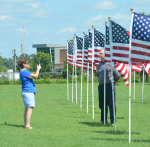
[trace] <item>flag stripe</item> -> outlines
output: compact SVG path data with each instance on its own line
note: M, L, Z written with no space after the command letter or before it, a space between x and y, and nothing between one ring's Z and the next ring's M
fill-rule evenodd
M149 27L150 21L150 17L148 16L135 13L132 13L131 20L131 62L135 64L150 63L150 32Z

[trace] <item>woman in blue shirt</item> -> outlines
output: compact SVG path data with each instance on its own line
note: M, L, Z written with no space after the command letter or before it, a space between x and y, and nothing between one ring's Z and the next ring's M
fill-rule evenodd
M33 79L38 78L39 74L39 72L41 68L40 63L38 66L37 64L37 69L35 73L31 73L28 71L29 65L28 59L24 57L23 57L18 60L18 64L21 68L20 73L20 79L22 84L22 88L21 95L22 96L25 108L24 115L24 125L26 129L32 129L32 127L30 125L30 120L32 113L33 109L35 106L35 97L36 89Z

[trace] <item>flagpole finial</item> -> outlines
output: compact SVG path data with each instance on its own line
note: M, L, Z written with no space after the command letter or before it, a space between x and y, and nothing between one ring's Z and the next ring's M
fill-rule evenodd
M111 17L109 15L108 19L110 20Z
M107 21L105 21L106 26L107 25Z
M85 33L84 31L83 34Z
M131 12L133 11L133 8L130 8Z
M92 29L94 27L92 24Z
M89 30L90 32L90 29Z
M68 43L68 40L67 41Z

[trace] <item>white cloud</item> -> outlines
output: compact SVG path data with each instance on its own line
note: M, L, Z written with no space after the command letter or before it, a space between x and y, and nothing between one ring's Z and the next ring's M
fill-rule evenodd
M93 24L95 21L108 18L108 16L100 15L93 17L86 22L86 25L90 25L88 24L92 25L93 25Z
M116 5L111 1L105 1L97 3L94 7L94 9L103 10L111 10L116 8L118 6Z
M6 43L0 43L0 46L5 46L5 47L9 45Z
M28 3L26 4L30 6L34 9L35 9L39 7L40 3Z
M46 16L46 12L42 9L40 9L40 10L35 12L30 16L35 17L45 17Z
M0 16L0 20L3 21L5 20L3 19L13 19L15 21L17 19L7 15L2 15L4 16Z
M58 33L63 33L68 31L69 32L76 32L76 29L71 27L67 27L69 28L63 28L59 30L58 29Z
M96 22L94 21L99 20L103 18L103 15L97 15L99 16L92 17L90 20L93 22Z
M130 15L128 15L116 14L116 15L111 17L114 19L123 19L130 20Z
M37 32L40 34L46 34L46 31L44 30L40 31Z

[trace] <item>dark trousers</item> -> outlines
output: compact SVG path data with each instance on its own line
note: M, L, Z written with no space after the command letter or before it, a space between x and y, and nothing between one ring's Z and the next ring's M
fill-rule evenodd
M106 120L105 121L107 121L107 118L108 108L109 106L110 115L110 119L112 123L114 120L113 106L113 102L112 97L113 99L112 94L112 85L111 83L107 83L106 86L106 100L105 105L106 103L105 108L106 108L105 111L106 117L105 115ZM99 107L101 110L101 121L104 121L104 90L104 85L100 85L100 83L98 87L99 99ZM115 86L113 83L114 89L114 99L115 99L115 95L116 91ZM116 112L116 106L115 108L115 114ZM115 104L115 100L114 101L114 106Z

